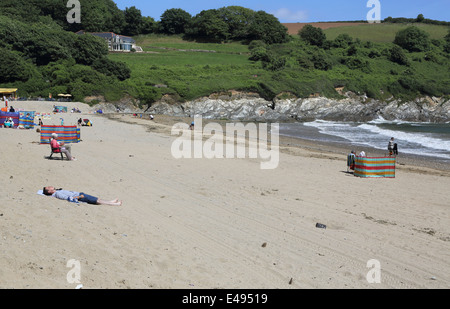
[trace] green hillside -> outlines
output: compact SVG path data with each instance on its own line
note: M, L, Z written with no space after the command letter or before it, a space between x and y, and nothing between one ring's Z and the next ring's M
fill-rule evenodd
M49 93L70 93L78 102L91 95L103 96L107 101L116 101L128 94L137 99L143 107L169 94L180 101L192 100L213 93L234 90L256 92L269 101L279 95L302 97L317 95L339 98L337 87L376 99L387 100L394 97L406 100L425 95L440 97L450 95L450 33L448 26L418 23L402 23L343 27L324 30L305 26L299 35L288 35L287 30L273 15L236 6L224 7L217 10L206 10L193 17L179 9L168 9L158 22L144 16L134 7L120 11L112 0L82 0L82 4L91 8L83 14L83 24L73 25L64 21L66 10L60 0L5 0L0 3L0 87L18 87L20 97L48 97ZM73 32L82 28L92 31L112 31L133 36L144 52L110 53L104 39L90 35L78 35Z
M385 43L393 42L398 31L403 30L412 24L386 23L380 23L378 24L370 24L351 26L347 26L325 29L324 32L329 40L333 40L340 34L346 33L352 37L365 41ZM449 27L448 26L414 23L415 26L430 34L430 39L442 39L447 35Z
M130 95L139 96L145 88L148 101L156 100L164 94L174 94L180 101L189 100L212 93L230 90L256 91L266 98L271 99L281 93L290 93L298 97L307 97L317 93L330 97L340 97L335 88L340 87L378 99L398 98L409 99L422 95L444 96L450 94L449 55L444 51L445 45L444 35L441 39L433 39L434 44L430 42L427 50L410 52L400 48L401 54L406 62L392 59L392 51L396 45L392 42L382 43L366 41L341 34L332 40L325 40L322 47L309 44L297 36L293 36L289 43L266 45L260 42L260 46L255 48L256 42L249 45L238 42L222 44L198 43L184 40L180 37L151 35L138 37L138 42L149 54L110 54L110 59L127 63L131 69L132 77L125 82ZM426 29L445 28L441 26L433 26ZM160 84L167 86L163 88L152 87Z

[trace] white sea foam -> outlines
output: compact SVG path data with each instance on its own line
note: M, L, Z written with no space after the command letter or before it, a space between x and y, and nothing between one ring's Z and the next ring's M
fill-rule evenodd
M437 150L450 151L450 141L448 141L433 137L425 133L418 133L406 132L395 130L384 129L374 125L364 124L357 127L379 135L385 136L387 139L394 136L398 140L412 144L418 144L426 148L431 148Z
M394 137L399 146L400 153L407 153L424 156L430 156L450 159L450 135L444 130L437 130L438 133L432 133L437 124L423 123L414 123L397 120L395 121L389 121L380 117L372 121L365 123L343 122L337 122L321 120L317 120L305 123L293 123L280 126L280 134L295 137L305 138L318 141L337 142L347 142L355 147L367 147L379 149L387 151L387 145L390 138ZM314 134L314 130L320 132L319 136ZM415 128L411 132L409 128Z

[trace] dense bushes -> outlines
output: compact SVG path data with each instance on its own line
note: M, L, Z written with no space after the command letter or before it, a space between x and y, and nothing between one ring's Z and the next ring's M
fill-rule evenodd
M88 65L92 65L96 61L105 57L108 53L108 47L105 40L101 38L91 35L87 34L85 35L77 35L73 47L74 47L73 56L77 63Z
M204 10L192 18L190 22L186 22L185 27L186 38L215 42L222 42L232 40L245 40L249 41L256 40L260 40L268 44L283 43L288 41L287 28L280 23L274 16L263 11L256 12L247 8L236 6L229 6L218 9Z
M24 82L30 79L33 73L34 69L32 65L24 60L21 54L17 52L13 52L4 48L0 48L0 55L1 53L0 62L0 83L7 83L19 81L23 81Z
M298 33L301 38L309 44L321 47L324 43L326 39L326 35L323 33L322 29L314 27L310 25L305 25Z
M313 93L319 92L322 94L334 91L331 84L345 86L346 90L378 99L386 99L392 96L406 99L410 99L420 95L440 96L450 93L450 82L448 74L449 64L449 58L445 56L445 43L450 42L450 34L446 36L445 40L436 40L432 45L428 35L411 27L399 32L395 43L377 43L355 40L347 34L341 34L332 41L327 41L321 30L312 26L305 26L298 34L298 38L287 44L262 46L260 42L251 42L249 46L251 53L250 60L261 61L261 66L268 71L276 72L278 84L284 77L284 84L288 86L290 77L295 71L305 72L297 77L302 84L315 79L321 79L325 86L320 87L316 84L313 88L307 88ZM292 90L297 88L294 85L291 91L295 93L304 92ZM276 62L283 59L282 63Z
M101 58L97 59L93 62L92 67L99 72L104 74L108 76L112 76L115 77L121 81L125 80L131 77L131 72L130 68L125 64L126 63L113 61L107 58Z
M390 60L401 65L408 65L409 63L409 61L406 55L401 47L397 46L393 46L389 51L389 60Z
M444 50L445 52L450 54L450 29L449 31L445 38L445 43Z
M0 54L0 84L19 86L19 96L46 96L50 93L70 92L78 101L94 93L105 93L113 88L120 89L117 84L119 80L124 80L130 77L131 71L125 63L117 63L108 59L108 47L103 39L90 35L78 35L65 31L55 23L27 23L11 18L3 16L0 20Z
M431 42L428 33L416 27L412 26L398 32L395 38L394 43L407 50L410 52L420 52L428 50L430 48Z

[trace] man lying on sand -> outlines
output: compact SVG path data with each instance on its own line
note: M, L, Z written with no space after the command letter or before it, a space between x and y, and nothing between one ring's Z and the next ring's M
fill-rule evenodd
M106 201L90 195L86 194L82 192L71 191L60 189L56 189L52 186L48 186L43 188L43 194L47 196L51 196L55 197L59 199L66 200L70 202L74 202L76 203L81 202L96 205L100 205L121 206L122 202L117 199L110 201Z

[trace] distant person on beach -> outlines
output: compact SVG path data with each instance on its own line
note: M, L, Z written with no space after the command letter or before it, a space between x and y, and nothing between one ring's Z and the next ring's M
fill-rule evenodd
M194 122L191 122L191 123L189 127L190 130L193 130L194 128Z
M355 152L353 149L349 155L348 153L347 162L347 172L348 172L355 169L355 161L356 157Z
M150 120L154 120L154 117L151 113L149 116Z
M39 126L42 126L43 124L42 120L43 119L39 118Z
M5 120L3 126L4 124L4 128L13 128L14 126L14 122L11 117L9 118L8 118Z
M81 125L84 126L92 126L92 124L89 119L85 119L83 124Z
M396 157L398 154L398 148L397 143L394 143L393 149L393 153Z
M391 137L390 142L389 140L388 147L389 155L392 156L394 152L394 137Z
M50 143L51 147L53 150L53 152L61 152L65 154L69 161L76 161L75 156L74 158L71 154L71 146L69 145L65 145L65 143L63 142L58 142L57 140L58 136L56 133L52 133L52 138L50 139Z
M104 200L84 193L83 192L71 191L60 189L56 189L52 186L48 186L43 188L43 194L47 196L51 196L59 199L77 203L81 202L96 205L122 206L122 202L117 199L109 201Z
M78 121L78 126L81 126L83 122L82 118L79 118Z
M12 107L14 106L10 106L10 108L9 112L14 113L15 111L16 110Z

